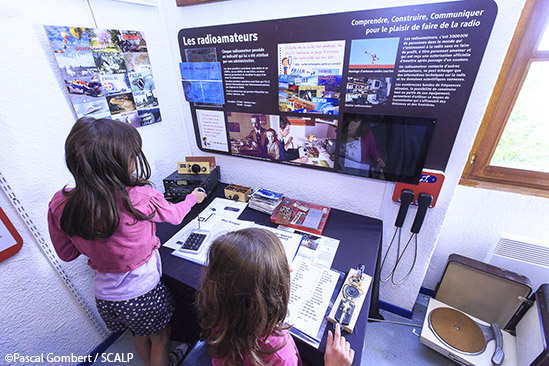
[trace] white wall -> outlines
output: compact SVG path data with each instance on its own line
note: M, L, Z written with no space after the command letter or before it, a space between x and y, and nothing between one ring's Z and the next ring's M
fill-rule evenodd
M0 170L42 234L47 237L46 208L53 193L72 180L63 162L64 140L75 119L42 24L142 30L146 36L163 122L140 128L146 154L152 166L154 183L162 190L162 178L173 172L177 160L191 154L202 154L196 147L188 104L184 100L178 74L179 50L176 33L182 28L215 25L296 16L409 5L406 0L388 0L382 3L372 0L326 1L300 1L280 0L276 2L236 0L176 8L175 0L159 0L157 8L106 0L90 0L96 25L85 0L26 0L16 1L0 0L0 35L3 96L0 100ZM85 353L95 346L101 338L49 265L31 236L25 230L4 196L0 195L0 204L17 225L25 240L23 250L13 258L0 263L0 306L9 315L0 318L0 331L9 337L0 337L0 354L22 350L29 352ZM465 161L496 79L524 0L498 0L498 15L446 172L446 180L436 207L429 211L421 234L418 263L412 276L400 287L382 285L381 300L406 309L411 309L426 272ZM384 249L390 240L398 206L391 201L393 184L355 177L218 155L223 181L257 187L262 186L282 191L291 196L381 219L384 223ZM93 310L92 274L82 258L65 266L77 288ZM446 225L451 235L462 225L459 208ZM437 254L432 268L439 268L445 257ZM449 238L441 247L444 252L454 248ZM468 200L468 191L459 189L460 200ZM434 3L432 0L415 0L416 4ZM410 221L402 230L409 233Z
M490 249L498 242L501 237L519 237L534 243L544 243L549 247L549 228L547 224L549 215L549 199L506 192L472 188L464 186L458 186L447 213L424 283L425 288L435 289L437 283L441 278L446 265L448 256L453 253L459 254L482 261L487 255ZM528 277L529 271L519 273ZM549 278L545 278L544 282L549 282ZM534 281L534 276L529 278Z

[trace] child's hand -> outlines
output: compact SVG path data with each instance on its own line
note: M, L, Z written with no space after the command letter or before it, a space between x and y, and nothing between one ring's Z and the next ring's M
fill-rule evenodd
M193 194L196 198L196 203L201 203L207 196L208 195L197 188L196 188L190 193Z
M326 349L324 357L324 366L349 366L352 364L354 357L354 350L350 348L350 343L346 341L344 337L341 334L341 328L340 324L336 324L335 331L335 337L329 330L327 341Z

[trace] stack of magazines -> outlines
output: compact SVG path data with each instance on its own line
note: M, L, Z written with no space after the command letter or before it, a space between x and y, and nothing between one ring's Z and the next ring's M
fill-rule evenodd
M250 195L250 199L248 203L248 207L270 215L274 212L282 200L284 196L282 194L261 188L255 191Z

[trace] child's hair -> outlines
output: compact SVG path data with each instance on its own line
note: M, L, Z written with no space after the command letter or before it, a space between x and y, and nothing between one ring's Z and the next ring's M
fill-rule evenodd
M197 296L197 306L200 324L202 328L201 338L208 342L210 351L215 358L226 358L226 365L242 365L246 353L254 365L264 365L260 355L274 353L283 347L285 343L267 351L258 342L286 328L284 322L287 312L290 290L290 274L289 265L281 242L271 231L257 228L249 228L226 234L213 242L208 255L208 267L204 275L201 288Z
M134 208L130 200L126 187L149 185L150 167L142 151L142 140L136 129L129 124L111 119L97 119L90 117L81 117L75 124L68 135L65 145L65 158L67 166L75 180L75 188L71 190L63 189L63 193L68 197L60 222L61 229L69 236L77 235L87 240L104 239L110 237L118 227L120 218L120 203L139 220L145 220L154 216L145 216Z

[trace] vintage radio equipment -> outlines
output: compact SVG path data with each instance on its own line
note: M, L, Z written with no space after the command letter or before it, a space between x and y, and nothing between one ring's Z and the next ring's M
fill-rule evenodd
M177 170L163 180L165 191L164 195L166 199L172 202L177 202L183 200L187 194L190 194L196 187L202 187L209 196L215 189L220 179L220 167L216 166L208 175L204 174L179 174Z
M475 366L528 366L549 366L549 352L547 344L549 337L549 284L542 285L537 292L529 298L531 291L529 280L524 276L468 258L453 254L449 258L447 267L435 295L429 302L420 337L422 343L462 365Z
M180 174L210 174L210 163L208 162L178 162L177 173Z
M216 160L214 156L197 156L195 157L186 157L185 160L187 162L208 162L210 165L210 170L213 170L216 166Z
M243 202L248 202L249 198L249 196L252 192L252 189L249 187L242 186L234 184L231 184L224 189L225 198L232 200Z
M184 162L177 162L177 170L179 174L210 174L216 166L215 157L200 156L196 157L186 157Z
M328 317L328 320L332 323L339 323L346 332L352 334L362 307L365 298L372 279L372 278L364 273L364 265L358 265L360 266L356 269L351 268L342 287L340 292Z

